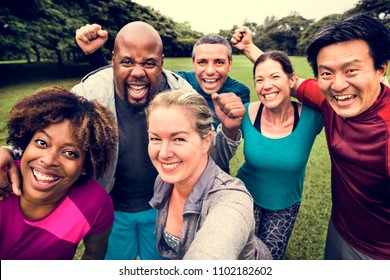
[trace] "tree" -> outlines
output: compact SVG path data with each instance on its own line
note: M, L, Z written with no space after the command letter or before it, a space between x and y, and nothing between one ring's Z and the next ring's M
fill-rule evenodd
M273 49L276 49L284 51L289 55L298 55L297 43L303 32L313 21L304 18L297 13L292 12L290 15L279 20L276 20L275 17L267 17L263 25L258 27L253 38L253 42L261 49L265 51Z
M389 0L360 0L356 6L345 13L346 17L354 14L363 13L369 14L377 18L382 21L382 23L390 29L390 5Z
M169 56L181 56L190 54L190 46L203 34L191 30L188 24L178 25L171 19L162 15L154 9L142 6L129 0L85 0L81 1L69 0L3 0L0 9L0 43L2 59L24 55L29 61L31 55L35 55L38 61L43 56L50 57L54 54L57 58L58 64L62 64L64 59L76 59L83 56L74 39L76 29L88 23L98 23L109 32L109 37L104 49L106 56L110 57L114 44L114 39L118 31L127 23L138 20L144 21L153 25L160 34L164 45L164 55Z
M297 50L299 55L304 55L306 54L306 50L311 41L314 37L315 34L319 31L322 26L322 25L331 20L339 19L343 16L340 14L333 14L324 17L318 21L311 24L303 31L297 43Z

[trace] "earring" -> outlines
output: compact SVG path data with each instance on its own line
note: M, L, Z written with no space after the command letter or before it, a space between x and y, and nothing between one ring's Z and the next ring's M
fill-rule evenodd
M86 174L83 170L81 173L82 176L85 176Z

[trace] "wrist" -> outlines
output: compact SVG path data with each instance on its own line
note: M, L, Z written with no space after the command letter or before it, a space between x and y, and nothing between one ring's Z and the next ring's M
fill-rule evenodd
M263 52L252 42L245 48L244 53L244 55L252 62L254 63L257 59Z
M222 125L222 130L225 135L230 139L234 141L236 141L238 137L240 132L239 133L239 128L237 128L229 129Z

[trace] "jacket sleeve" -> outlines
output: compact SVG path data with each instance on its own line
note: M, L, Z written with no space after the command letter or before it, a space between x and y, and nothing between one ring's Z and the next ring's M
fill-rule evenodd
M93 53L85 56L87 57L89 63L93 69L94 70L95 70L108 65L108 63L105 57L101 48Z
M234 156L241 141L242 135L240 130L239 135L235 141L226 136L222 129L222 124L219 124L216 130L213 129L213 151L211 155L216 163L219 167L225 170L229 165L230 160Z
M252 206L253 202L251 198L246 192L235 189L225 189L218 192L207 210L207 216L201 218L203 219L201 226L183 259L204 260L237 260L247 243L253 228L254 219Z

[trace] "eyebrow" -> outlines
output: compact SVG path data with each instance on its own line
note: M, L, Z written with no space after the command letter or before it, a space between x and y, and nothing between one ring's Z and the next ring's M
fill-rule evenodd
M51 141L52 137L43 129L41 129L37 130L37 133L40 133L38 132L45 134L45 136L49 138Z
M353 60L346 62L341 65L341 68L344 68L356 63L360 63L362 61L358 59L353 59ZM333 68L325 65L323 64L319 64L318 67L320 69L333 70Z
M159 58L155 57L148 57L150 58L146 58L142 60L143 61L139 63L144 63L150 61L154 61L158 62L159 60ZM122 59L121 60L127 59L132 61L136 62L136 59L133 58L128 56L124 56L120 58Z
M270 72L269 76L273 76L272 75L284 73L283 71L276 71L271 73ZM264 75L255 75L255 77L264 77Z
M171 136L176 136L180 134L189 134L189 132L187 131L179 131L172 133ZM148 133L155 135L157 135L159 134L150 130L148 130Z
M52 140L52 138L44 129L41 129L37 130L37 133L42 133L48 138L50 139L48 140ZM63 143L65 144L61 146L70 146L76 148L81 151L82 151L81 147L73 143Z

